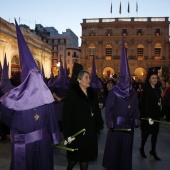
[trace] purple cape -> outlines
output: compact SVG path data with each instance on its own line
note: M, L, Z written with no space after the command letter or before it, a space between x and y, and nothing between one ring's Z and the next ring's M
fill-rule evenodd
M0 100L4 106L10 109L15 110L21 110L19 111L31 109L42 105L52 103L54 100L52 95L49 89L46 85L42 79L42 75L38 72L37 71L33 71L29 73L29 74L22 84L19 86L13 89L0 98Z

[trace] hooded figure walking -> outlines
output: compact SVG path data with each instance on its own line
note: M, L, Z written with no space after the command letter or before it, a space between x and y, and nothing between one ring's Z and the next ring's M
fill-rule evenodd
M124 38L122 36L122 53L120 63L120 73L119 78L117 83L109 92L106 103L106 111L105 109L106 122L109 130L107 136L105 146L103 161L102 165L108 170L132 170L132 149L133 145L134 127L139 127L139 117L138 102L136 92L133 88L130 81L131 80L129 68L127 59L126 54L124 42Z
M3 68L2 70L2 74L0 82L0 97L2 96L13 88L15 87L11 84L8 74L8 67L7 62L6 55L5 53L4 62ZM0 132L1 140L5 140L7 136L10 132L9 133L9 128L3 123L2 123L0 119Z
M40 71L37 66L29 49L18 25L15 20L20 59L21 73L21 85L14 88L1 97L1 120L10 128L11 132L12 155L10 170L53 170L53 144L58 144L61 140L60 132L58 127L56 115L54 111L53 101L54 101L53 97L49 89L44 82Z

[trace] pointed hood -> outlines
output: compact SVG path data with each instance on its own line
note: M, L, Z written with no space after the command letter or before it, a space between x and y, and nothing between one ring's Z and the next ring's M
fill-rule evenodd
M92 64L91 79L91 83L90 84L92 88L98 89L102 88L102 86L101 82L98 77L96 72L95 57L93 56Z
M2 70L2 66L0 61L0 82L1 80Z
M64 66L65 76L68 77L68 72L66 60L65 59Z
M38 107L47 104L52 103L54 100L52 95L49 89L45 84L42 78L42 74L41 74L29 49L20 29L16 21L15 20L16 25L16 29L18 44L20 58L21 74L21 85L11 90L3 96L0 100L4 106L5 106L10 109L15 110L21 111L30 109Z
M5 53L4 63L3 67L1 80L0 83L0 90L2 94L4 94L10 90L14 88L14 86L12 85L8 75L8 69L9 71L7 64L6 54Z
M44 81L45 81L45 77L44 68L42 64L42 76Z
M59 73L59 77L62 76L66 75L65 74L63 66L63 63L60 55L60 64Z
M51 72L49 82L48 80L47 86L50 87L52 86L54 81L55 81L56 78L55 78L51 67Z
M21 73L22 71L21 78L21 83L25 80L31 71L34 70L34 71L36 70L37 72L40 71L36 64L34 59L26 42L18 25L15 19L16 28L16 32L17 34L18 46L20 59Z
M131 82L131 78L129 69L128 60L126 54L125 44L124 41L124 37L122 37L122 49L120 63L120 72L118 80L116 85L112 88L117 96L127 99L128 99L132 96L133 92Z
M69 84L67 83L69 83L68 78L65 74L65 69L64 71L62 60L60 56L60 62L59 75L55 81L53 82L52 86L63 89L67 89Z

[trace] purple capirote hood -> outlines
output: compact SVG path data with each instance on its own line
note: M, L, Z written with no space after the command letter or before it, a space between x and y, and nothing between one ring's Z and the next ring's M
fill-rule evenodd
M131 78L129 69L128 60L126 54L125 44L124 41L124 37L122 37L122 50L120 62L120 72L119 77L117 83L111 90L113 90L116 95L125 99L130 99L133 94L134 93L133 88L131 84Z
M92 66L91 77L91 81L90 86L95 89L99 89L102 88L102 84L98 77L96 71L95 58L93 55Z
M30 109L47 104L52 103L54 100L50 90L49 89L44 82L40 73L36 71L31 71L22 84L17 87L16 87L8 92L0 98L0 100L4 106L10 109L15 110L21 111Z

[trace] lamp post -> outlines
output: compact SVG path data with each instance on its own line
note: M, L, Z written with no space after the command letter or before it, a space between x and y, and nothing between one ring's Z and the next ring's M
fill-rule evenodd
M57 64L57 75L59 75L59 72L60 62L57 62L56 66Z

